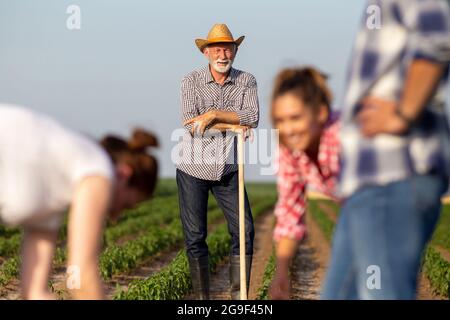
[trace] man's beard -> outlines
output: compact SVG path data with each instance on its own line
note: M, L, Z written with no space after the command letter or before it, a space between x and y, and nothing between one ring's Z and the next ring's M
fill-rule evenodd
M233 60L224 60L218 59L216 60L210 59L210 63L214 70L219 73L226 73L230 70L233 63ZM219 64L219 62L228 63L225 65Z

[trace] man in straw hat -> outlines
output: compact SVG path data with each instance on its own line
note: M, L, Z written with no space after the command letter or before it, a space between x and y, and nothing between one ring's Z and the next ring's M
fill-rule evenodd
M182 81L181 90L182 117L186 131L180 146L184 157L177 163L177 182L179 194L180 213L183 226L194 292L199 299L209 299L209 274L208 247L206 243L208 196L210 189L227 220L232 240L230 262L230 289L232 299L240 299L239 242L238 169L236 158L236 140L234 136L213 129L223 130L225 128L237 129L256 128L259 120L259 109L257 93L257 85L254 75L232 68L233 61L244 36L234 39L226 24L214 24L206 39L195 39L198 48L209 61L208 65L185 76ZM247 195L245 194L247 288L249 283L253 249L254 231L252 215Z

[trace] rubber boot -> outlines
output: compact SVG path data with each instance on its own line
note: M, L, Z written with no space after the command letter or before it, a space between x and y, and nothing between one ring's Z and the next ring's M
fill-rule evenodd
M240 293L240 256L230 256L230 294L232 300L241 300ZM246 280L247 294L248 296L250 281L251 271L252 259L252 255L246 255Z
M197 300L209 300L209 263L208 256L204 257L198 258L188 258L189 263L191 278L193 287L193 291Z

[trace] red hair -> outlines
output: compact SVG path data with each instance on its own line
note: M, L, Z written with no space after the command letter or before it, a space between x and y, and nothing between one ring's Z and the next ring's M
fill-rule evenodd
M158 164L156 158L152 155L147 153L147 149L150 147L158 147L158 143L157 139L152 133L140 128L133 129L132 137L127 141L122 138L115 135L108 135L103 138L100 143L110 156L114 164L121 163L125 164L131 167L133 172L129 180L129 186L136 188L148 195L152 194L156 185L158 170Z

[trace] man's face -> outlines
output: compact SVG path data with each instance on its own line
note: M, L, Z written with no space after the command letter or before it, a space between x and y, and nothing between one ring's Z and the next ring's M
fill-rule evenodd
M206 56L210 63L210 64L215 71L219 73L227 73L230 69L233 63L236 52L236 45L233 43L219 43L217 44L212 44L206 47L204 51L205 58Z

